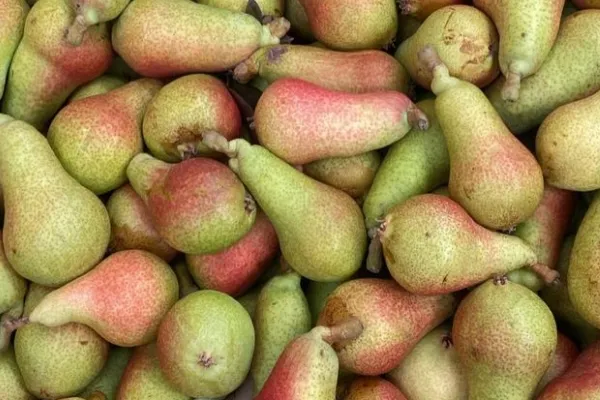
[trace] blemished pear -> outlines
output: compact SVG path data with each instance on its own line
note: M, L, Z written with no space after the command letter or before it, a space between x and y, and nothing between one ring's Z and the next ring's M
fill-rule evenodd
M195 0L201 4L205 4L210 6L217 7L239 12L247 12L251 2L255 2L260 9L263 15L267 16L282 16L286 5L284 0Z
M291 32L294 37L299 37L309 42L314 41L315 39L310 26L306 12L299 0L287 0L285 8L285 18L291 23Z
M113 26L112 41L115 51L138 73L144 76L156 78L174 76L198 72L221 72L234 67L248 57L260 47L279 43L279 38L283 37L289 28L289 22L282 18L276 18L264 25L250 15L197 3L189 0L137 0L130 3ZM155 27L145 35L139 35L150 23Z
M328 89L359 93L390 90L395 90L407 93L409 85L409 78L408 74L402 65L390 55L381 50L368 50L352 52L336 51L309 45L299 45L284 44L264 47L256 51L246 60L237 66L234 71L234 78L242 83L246 83L256 76L263 78L270 84L281 78L295 78L307 81Z
M126 169L133 157L143 151L142 122L147 105L162 85L159 81L151 79L140 79L104 94L90 97L71 103L60 110L50 125L47 137L50 145L66 171L84 186L99 195L113 190L123 185L127 180Z
M479 87L484 87L491 83L499 74L498 55L498 35L492 21L481 11L474 7L465 5L455 5L442 8L431 14L411 37L402 42L394 55L407 70L413 80L425 89L430 89L433 76L432 71L423 67L419 61L418 55L420 50L427 45L433 46L453 77L472 83Z
M0 392L6 399L17 400L34 400L37 398L28 392L15 358L14 349L11 347L5 351L0 353Z
M428 127L427 117L412 102L406 95L395 91L364 93L350 93L327 89L299 79L285 78L275 82L268 87L260 98L255 110L254 121L256 133L259 143L277 156L292 164L302 164L330 157L348 157L385 147L403 138L411 128L416 127L423 130Z
M5 213L3 239L7 259L14 269L26 279L46 286L59 286L85 273L100 261L106 251L110 235L110 224L107 211L102 202L90 191L82 186L64 170L44 136L28 123L7 118L4 123L0 122L0 182L2 186Z
M56 290L42 300L29 315L29 321L52 327L60 326L70 322L77 322L91 327L108 342L123 347L133 347L148 343L156 338L159 325L162 319L178 298L178 285L176 276L168 264L157 256L141 250L129 250L116 253L103 260L96 268L79 278Z
M211 147L225 153L230 157L229 165L248 188L275 228L283 256L292 268L306 278L317 281L338 281L347 279L355 273L361 266L367 247L366 232L361 211L356 202L345 193L315 180L305 175L261 146L253 145L242 139L227 142L223 137L214 134L205 137L204 141Z
M24 300L27 289L27 284L26 280L16 273L9 263L5 255L1 239L0 241L0 353L10 346L10 339L14 330L18 327L19 320L23 312Z
M1 0L0 3L0 99L2 99L9 67L15 51L22 37L25 23L26 16L29 11L29 6L25 0Z
M395 280L408 291L424 295L429 295L453 292L470 287L489 278L526 266L534 270L548 283L553 283L559 274L538 262L538 256L532 247L520 238L489 230L477 224L460 205L446 196L435 194L426 194L415 196L391 209L385 218L374 240L380 240L388 269Z
M561 23L555 43L543 64L537 72L521 82L518 101L505 100L501 97L505 82L504 76L497 80L485 91L490 101L509 129L516 134L521 134L529 131L539 125L549 114L560 106L586 97L596 92L600 87L600 75L597 70L597 60L600 56L600 32L597 28L600 23L600 10L584 10L573 14L565 18Z
M103 94L122 86L127 82L120 77L109 75L103 75L81 86L73 92L69 99L69 103L81 99L99 94Z
M443 7L465 3L467 1L461 0L399 0L398 3L402 16L410 16L420 21L424 21L434 12Z
M536 390L536 396L552 381L558 378L566 373L577 358L579 354L577 346L570 338L559 332L558 331L557 345L552 362L550 366L538 384Z
M75 46L80 45L87 30L91 26L110 21L118 17L129 3L131 0L66 0L72 4L76 11L75 17L71 25L68 29L66 35L66 40L71 44Z
M108 358L104 367L100 373L96 377L80 394L80 395L88 400L115 400L118 387L125 369L133 353L133 349L113 346L110 350Z
M407 400L407 398L402 394L398 388L388 381L379 377L358 377L353 380L346 386L340 389L338 386L338 395L337 399L342 400L370 400L374 399L383 400Z
M420 62L433 73L432 90L437 96L435 102L436 114L446 140L450 161L449 190L452 198L460 203L478 223L492 229L508 229L530 217L534 213L542 198L544 185L542 171L534 156L508 129L481 90L472 84L450 76L449 71L431 46L426 46L419 54Z
M112 59L112 50L107 27L104 23L90 27L79 46L73 46L65 39L65 33L75 17L75 10L69 2L64 0L38 0L31 9L26 19L23 37L13 57L3 99L2 112L29 123L39 130L45 130L47 124L73 91L79 86L100 76L108 69Z

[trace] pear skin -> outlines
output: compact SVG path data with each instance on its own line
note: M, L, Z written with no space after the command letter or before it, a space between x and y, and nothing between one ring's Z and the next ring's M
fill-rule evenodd
M415 18L420 21L424 21L434 12L443 7L465 3L465 0L399 0L398 2L400 9L400 13L405 16L410 16Z
M590 9L588 8L600 9L600 1L598 0L571 0L573 4L577 7L581 9Z
M279 38L283 37L289 28L289 22L282 18L277 18L264 25L253 17L247 14L195 3L188 0L137 0L130 3L114 25L112 32L112 41L115 51L138 73L147 77L157 78L181 75L197 72L218 72L228 70L241 62L262 46L279 43ZM153 24L155 28L145 34L140 35L148 24Z
M505 79L502 77L485 90L488 98L509 129L516 134L521 134L529 131L539 125L549 114L560 106L586 97L596 92L600 87L600 73L597 67L597 60L600 56L600 31L597 27L600 22L600 10L584 10L570 15L562 21L555 43L539 70L533 75L521 81L518 101L503 100L502 95Z
M50 125L48 132L48 142L66 170L84 186L100 196L121 186L127 181L126 168L135 155L143 152L142 122L146 106L162 85L159 81L151 79L141 79L129 83L108 93L86 98L68 105L61 109Z
M236 299L246 310L253 320L254 318L260 292L263 286L256 286L250 290L245 294L241 296Z
M344 400L369 400L373 399L384 400L407 400L407 398L401 393L399 389L387 380L377 377L360 377L353 380L348 386L343 389L341 396L338 395L337 399Z
M21 121L13 120L0 125L0 181L2 185L5 213L3 236L6 257L17 273L31 281L48 286L59 286L85 273L101 260L106 250L110 235L110 223L106 209L100 200L90 191L82 186L64 170L45 138L33 126Z
M469 293L459 306L454 318L452 337L466 374L468 383L469 399L509 400L532 399L537 385L551 364L557 343L557 329L552 313L543 301L533 292L520 285L501 278L487 281Z
M428 127L427 117L412 102L407 96L399 92L390 91L356 94L330 90L299 79L287 78L277 80L265 90L256 107L254 118L256 134L260 143L275 155L292 164L302 164L330 157L348 157L385 147L404 137L413 126L423 130Z
M81 86L73 92L69 99L69 103L84 98L106 93L112 90L122 86L127 82L122 78L110 75L103 75Z
M4 252L1 239L0 242L0 353L4 350L9 347L11 335L16 327L14 325L21 316L23 309L23 304L27 288L27 284L26 280L16 273L7 260Z
M66 0L38 0L26 18L23 37L13 57L3 99L2 112L29 123L39 130L44 130L48 122L77 87L102 75L108 68L112 59L112 49L106 24L100 24L89 28L80 45L75 47L68 43L65 37L65 31L72 22L75 15L75 9Z
M29 6L25 0L2 0L0 3L0 91L0 99L2 99L9 67L15 51L22 37L25 23L26 16L29 11Z
M208 5L213 7L217 7L239 12L247 12L250 1L248 0L197 0L198 3ZM255 0L255 2L259 7L263 15L274 16L282 16L285 9L285 0Z
M317 324L318 318L322 310L326 303L328 296L343 282L323 282L309 281L306 290L306 295L312 319L312 324L313 326Z
M89 326L110 343L123 347L133 347L148 343L155 338L161 320L178 298L178 285L176 276L168 264L157 256L141 250L128 250L116 253L103 260L96 268L79 278L56 290L42 300L29 315L29 320L50 327L55 327L71 322L76 322Z
M550 366L538 384L536 390L536 396L553 380L565 374L579 355L579 351L575 343L565 335L559 332L557 340L557 345L552 362Z
M179 299L183 298L189 294L201 290L194 281L192 276L189 271L187 264L184 260L179 260L173 265L173 269L177 277L179 286Z
M90 400L115 400L118 387L125 369L134 351L130 348L115 347L111 347L105 366L95 379L79 395Z
M0 391L5 399L16 400L34 400L37 398L28 392L15 358L14 350L11 346L7 351L0 352Z
M310 26L306 12L299 0L287 0L285 8L285 18L291 23L291 34L295 37L299 37L307 41L314 41L315 39Z
M129 3L131 0L66 0L71 2L76 11L76 14L72 24L68 29L66 35L66 40L71 44L75 46L80 45L88 27L101 23L110 21L118 17Z

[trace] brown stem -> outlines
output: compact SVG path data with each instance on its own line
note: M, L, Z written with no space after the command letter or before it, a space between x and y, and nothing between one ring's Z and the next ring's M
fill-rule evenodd
M508 76L507 74L506 80L501 92L502 99L506 101L514 101L518 100L519 96L521 76L520 74L515 72L509 71Z
M291 26L290 22L286 19L282 17L278 17L267 23L266 24L270 31L272 35L278 38L284 37L289 30Z
M419 62L423 64L428 71L433 71L437 67L444 64L443 63L436 50L431 45L427 45L422 49L418 53L418 58Z
M202 143L206 145L209 149L225 154L231 158L235 158L237 154L236 152L232 150L227 139L219 133L212 131L210 131L203 134Z
M350 318L336 325L329 327L328 332L324 333L323 340L331 344L337 343L342 341L351 340L356 338L361 335L364 329L363 325L358 318L354 317L350 317Z
M530 266L529 267L532 271L539 275L547 284L551 284L559 280L560 274L556 271L543 264L537 263Z
M427 130L429 127L429 122L427 117L425 113L419 109L415 104L411 104L407 110L407 115L408 121L411 127L416 128L420 130Z
M68 28L67 32L66 37L67 42L74 46L79 46L83 40L83 36L88 27L86 23L83 15L77 15L72 25Z
M377 274L381 271L383 267L382 244L380 238L379 231L379 227L369 229L369 236L371 239L368 250L366 265L367 270L373 273Z
M252 57L247 59L236 66L233 71L233 76L235 80L243 84L248 83L258 72L257 66Z

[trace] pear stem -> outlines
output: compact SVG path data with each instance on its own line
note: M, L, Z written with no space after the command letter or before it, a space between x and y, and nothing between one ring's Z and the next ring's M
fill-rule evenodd
M506 77L506 80L501 92L502 99L506 101L514 101L518 100L519 96L521 76L518 72L509 71Z
M350 318L336 325L329 327L328 332L323 334L323 340L330 344L332 344L347 340L351 340L356 338L361 335L364 329L363 325L358 318L354 317L350 317Z
M291 27L290 22L286 19L282 17L277 17L279 18L275 18L268 22L266 24L272 35L278 38L281 38L285 36Z
M551 284L557 282L560 276L560 274L556 271L543 264L537 263L530 266L529 267L532 271L539 275L547 284Z
M229 141L223 136L218 133L213 131L210 131L203 134L202 143L206 145L208 148L226 155L230 158L234 158L237 156L237 152L231 147Z
M383 266L382 257L382 244L380 238L380 227L374 227L369 230L368 235L371 239L368 250L366 265L367 270L372 273L377 274L381 272Z
M412 104L407 108L407 117L409 124L412 128L416 128L423 131L429 129L429 121L425 113L419 109L416 105Z
M67 42L74 46L79 46L82 42L84 34L88 27L86 23L85 19L83 15L78 14L75 18L73 24L69 27L67 31L66 38Z
M235 67L233 71L233 76L235 80L243 84L248 83L258 72L256 63L254 61L251 57L242 62Z

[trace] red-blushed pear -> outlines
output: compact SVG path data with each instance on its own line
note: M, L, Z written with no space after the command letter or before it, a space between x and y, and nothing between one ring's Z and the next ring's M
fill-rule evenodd
M569 338L562 333L558 332L557 344L552 363L538 384L536 390L536 394L539 394L550 382L566 373L579 355L579 351L576 344Z
M156 336L160 322L170 308L179 298L177 279L171 268L162 259L148 252L139 250L126 250L109 256L88 273L58 289L42 299L29 316L29 321L52 327L74 322L82 323L92 328L107 341L118 346L129 347L138 346L152 341Z
M338 386L338 395L337 399L342 400L371 400L375 399L380 400L407 400L407 398L402 394L398 388L388 381L379 377L358 377L351 381L348 385L341 388Z

